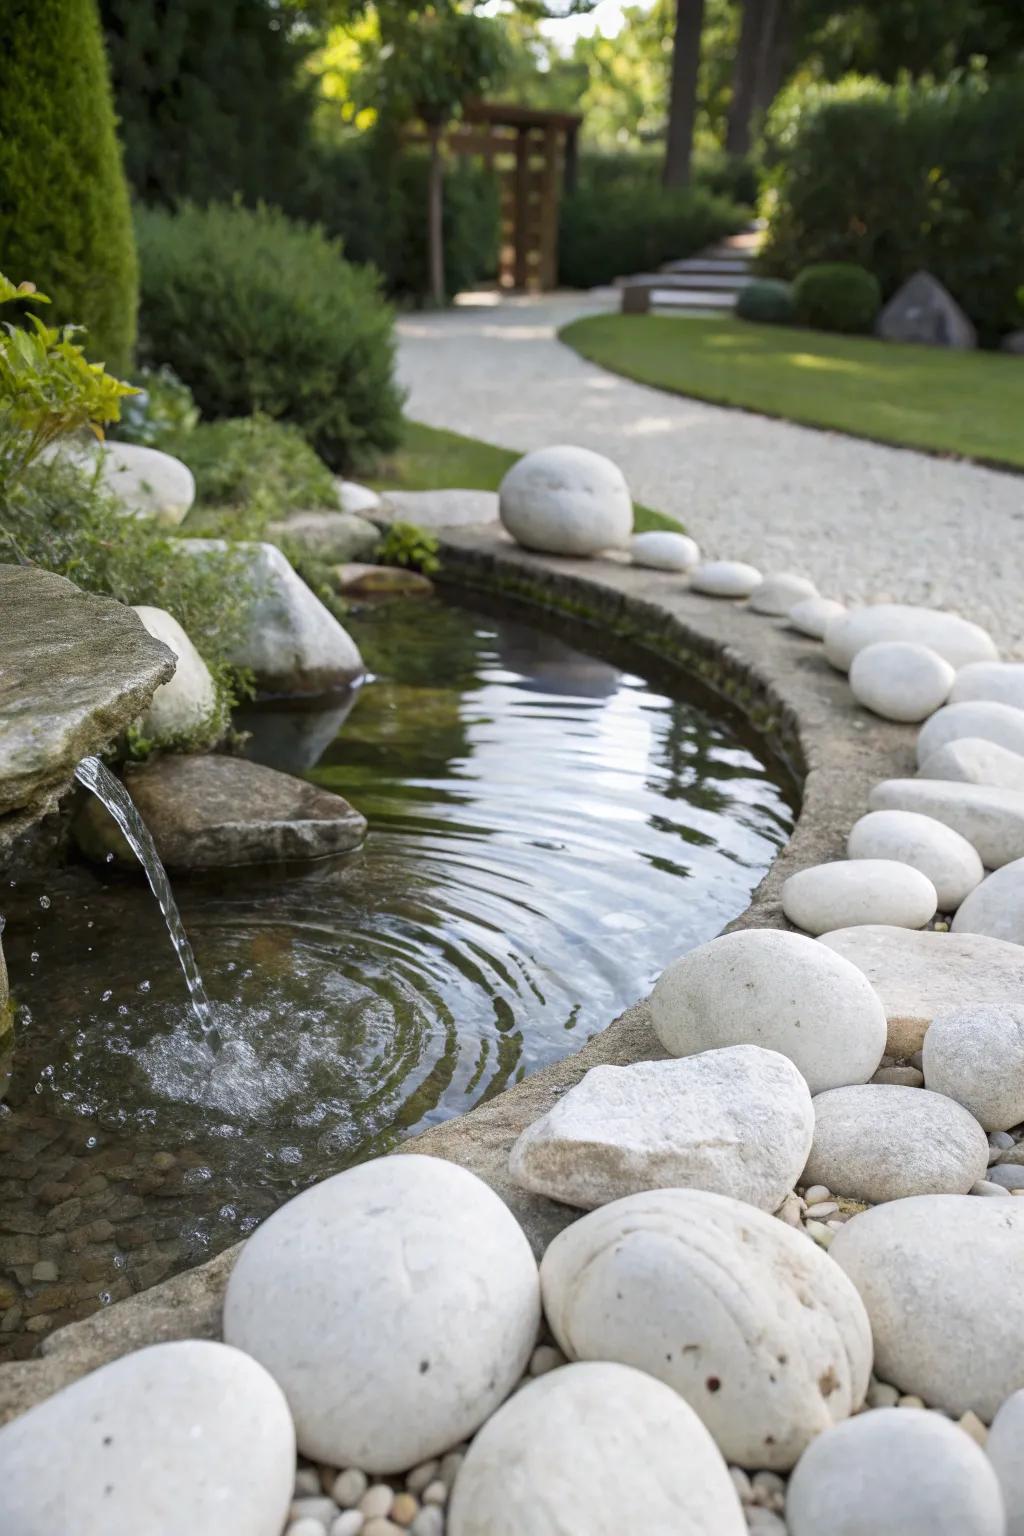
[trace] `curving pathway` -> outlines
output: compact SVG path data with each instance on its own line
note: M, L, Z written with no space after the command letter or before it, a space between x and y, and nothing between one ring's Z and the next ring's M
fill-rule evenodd
M557 341L557 330L570 320L603 307L595 298L558 295L405 317L400 322L399 377L409 392L408 413L415 419L517 450L570 441L606 453L620 463L638 500L683 520L709 555L749 560L765 570L791 568L811 576L826 594L850 601L904 601L952 608L989 627L1005 654L1024 654L1024 477L798 426L657 391L607 373Z

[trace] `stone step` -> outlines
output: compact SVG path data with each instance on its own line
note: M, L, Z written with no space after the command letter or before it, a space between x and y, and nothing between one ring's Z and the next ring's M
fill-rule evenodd
M699 273L746 276L752 272L752 261L742 257L718 257L700 256L664 263L659 270L666 273Z
M654 286L676 289L716 290L732 293L738 292L752 281L750 277L701 273L660 272L636 274L616 280L618 287Z

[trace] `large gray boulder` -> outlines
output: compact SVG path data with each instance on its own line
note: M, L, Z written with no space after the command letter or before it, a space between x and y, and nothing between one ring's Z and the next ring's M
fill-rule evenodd
M906 281L883 308L876 322L876 333L884 340L967 349L977 346L976 332L970 321L945 287L929 273L920 270Z
M315 510L298 512L281 521L270 523L267 528L268 539L275 542L286 540L293 543L306 554L330 564L342 564L370 559L380 541L380 531L366 517L346 511Z

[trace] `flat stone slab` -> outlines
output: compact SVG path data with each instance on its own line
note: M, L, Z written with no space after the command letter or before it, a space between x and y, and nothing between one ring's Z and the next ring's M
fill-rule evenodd
M419 492L389 491L386 500L372 513L376 520L383 522L407 522L424 529L469 527L497 523L499 519L499 499L496 492L458 489Z
M125 769L125 784L150 831L166 868L184 870L312 860L350 852L363 840L367 827L365 818L342 797L291 776L242 759L215 755L207 756L170 756ZM119 863L134 867L136 860L103 805L91 796L76 819L75 835L84 853L102 863L111 852Z
M132 609L114 600L86 594L63 577L31 567L0 565L0 818L21 810L28 814L14 819L18 827L49 808L68 784L79 760L98 751L145 710L157 688L174 674L174 653L150 635ZM0 846L5 840L4 822L0 821Z

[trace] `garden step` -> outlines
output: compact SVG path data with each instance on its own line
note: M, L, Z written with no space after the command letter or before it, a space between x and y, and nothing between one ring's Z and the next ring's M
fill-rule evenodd
M644 285L685 290L689 288L710 290L719 289L728 292L738 292L751 281L751 277L733 274L662 272L634 274L617 280L617 285L621 287Z
M660 267L661 272L735 274L741 276L750 274L752 270L752 261L743 257L715 257L704 255L665 263Z
M673 286L653 282L624 285L622 289L622 313L645 313L655 306L685 309L713 309L724 312L735 308L736 296L734 292L710 291L705 289Z

